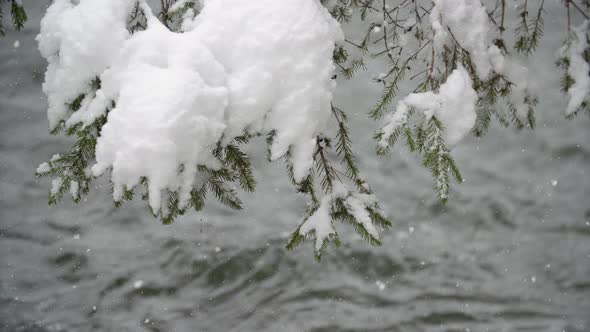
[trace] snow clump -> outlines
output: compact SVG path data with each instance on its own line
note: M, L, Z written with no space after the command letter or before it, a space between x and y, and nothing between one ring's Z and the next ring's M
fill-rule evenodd
M91 170L96 177L109 169L114 187L114 200L121 200L125 189L132 189L144 177L148 179L151 209L157 214L167 203L163 196L167 191L179 193L180 209L188 203L191 188L200 181L195 167L201 164L213 169L220 167L211 152L218 143L225 144L245 132L253 134L276 132L271 148L271 159L275 160L290 152L295 180L300 181L306 177L312 165L317 136L324 130L331 113L330 103L335 83L331 78L334 69L332 55L335 44L344 41L339 24L317 0L223 0L207 1L200 14L193 18L187 15L180 32L172 32L157 19L146 1L139 2L147 19L147 29L131 34L127 28L127 20L136 0L54 0L41 23L41 31L37 38L41 53L49 63L43 88L49 99L48 117L51 129L63 124L88 126L101 116L107 117L96 146L96 163ZM70 105L79 98L79 109L72 111Z

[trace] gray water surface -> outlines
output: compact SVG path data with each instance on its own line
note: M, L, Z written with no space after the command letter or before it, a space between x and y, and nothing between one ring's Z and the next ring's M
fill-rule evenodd
M564 99L556 86L559 74L553 66L553 51L560 45L564 27L548 28L535 61L541 100L537 115L538 127L534 132L495 128L481 141L471 137L453 151L466 181L454 187L449 204L439 207L433 193L430 176L414 156L399 148L383 159L373 155L372 131L377 126L365 117L380 88L369 81L370 72L348 82L340 82L335 103L345 109L353 120L355 145L363 170L395 225L384 233L383 246L373 249L343 224L339 229L344 245L329 251L320 264L314 261L311 242L291 252L284 249L286 238L305 209L304 200L292 192L281 164L267 164L264 158L254 158L259 189L245 198L245 211L235 212L212 203L200 214L191 214L166 227L151 217L142 202L133 202L115 210L105 181L79 205L66 201L54 207L47 207L48 179L36 180L33 174L37 165L69 147L70 141L48 135L45 97L40 90L45 66L34 41L43 5L36 4L25 30L0 39L0 331L499 331L590 331L590 121L586 115L569 122L563 118ZM264 155L255 143L251 154ZM21 47L12 47L17 39Z

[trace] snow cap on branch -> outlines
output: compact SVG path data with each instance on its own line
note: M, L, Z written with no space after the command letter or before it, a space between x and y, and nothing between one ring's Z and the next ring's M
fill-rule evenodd
M90 125L100 116L107 117L96 146L96 165L92 168L95 176L111 168L115 200L121 200L125 190L137 185L144 176L149 182L150 207L157 213L167 203L162 197L166 190L179 193L180 208L187 202L197 176L196 167L201 164L215 170L216 160L211 152L218 143L225 144L244 133L276 133L270 147L271 159L278 159L290 151L295 181L299 182L305 178L312 166L317 134L321 134L331 113L330 103L335 83L331 78L334 67L332 60L334 44L344 39L339 25L317 0L224 0L208 1L196 19L183 25L184 33L173 33L155 18L146 2L141 3L147 19L147 29L130 34L125 26L135 0L80 0L77 5L68 0L55 0L43 20L38 38L41 53L49 62L44 88L49 100L49 121L52 128L64 123L68 128L81 122L84 127ZM69 106L80 97L78 108L72 113Z
M477 73L481 78L485 78L491 71L502 72L504 65L504 58L499 48L491 43L489 34L490 30L490 26L485 8L479 0L434 0L434 6L431 12L430 18L434 34L434 45L438 52L442 51L444 45L449 42L457 42L464 49L470 52L476 67Z
M326 195L322 198L319 206L315 212L304 221L299 230L299 234L305 236L311 232L315 232L315 250L318 251L321 249L324 241L331 235L336 233L332 224L332 219L331 215L333 202L335 199L344 197L348 194L348 190L342 185L338 184L331 193Z
M55 0L49 8L41 22L41 29L37 39L42 56L47 59L48 63L43 90L48 97L48 116L50 128L55 128L60 121L68 117L68 106L80 94L88 93L91 89L91 82L109 67L129 36L126 26L126 18L135 0L118 0L80 1L79 5L75 5L69 0Z
M343 183L339 182L334 185L331 192L323 196L316 210L304 221L299 229L299 235L305 236L313 232L315 239L315 249L316 253L320 252L325 242L329 239L331 235L337 235L333 225L334 217L338 210L337 201L340 200L347 214L353 217L355 222L365 231L368 236L375 240L379 239L380 235L369 209L373 209L379 212L376 197L372 194L364 194L349 190Z
M400 101L397 106L396 111L390 115L381 131L383 134L379 142L382 147L388 146L389 137L401 126L406 124L408 120L408 116L411 109L422 112L427 119L435 116L443 125L446 129L443 134L447 145L453 146L468 134L475 124L476 116L475 108L477 100L477 95L472 86L472 82L466 70L461 65L450 74L444 84L441 85L437 94L431 91L420 93L414 93L410 94Z
M569 98L565 114L570 115L576 112L582 105L584 101L588 102L590 99L590 66L584 57L584 53L589 48L588 39L590 32L590 20L585 20L582 24L576 27L572 28L571 36L571 40L559 50L560 56L569 59L569 65L567 74L574 80L573 85L566 91Z

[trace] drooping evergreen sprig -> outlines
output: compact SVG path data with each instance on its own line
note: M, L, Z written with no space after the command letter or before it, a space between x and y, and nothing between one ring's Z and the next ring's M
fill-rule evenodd
M73 200L78 203L83 195L89 193L89 187L94 178L89 175L89 167L94 159L96 143L100 130L106 121L106 116L101 116L90 125L81 130L79 125L68 128L66 135L77 138L70 151L63 154L57 154L47 163L45 169L40 169L37 173L38 176L49 176L54 178L53 187L49 195L49 204L53 205L62 199L65 193L70 192Z
M423 165L430 169L435 182L435 190L439 199L443 204L447 202L449 197L449 190L450 176L452 175L460 184L463 180L459 170L454 160L451 156L443 138L444 127L440 121L433 115L428 121L425 133L424 147L420 149L423 153Z
M330 243L339 246L340 242L335 226L338 222L352 225L356 232L364 239L373 245L381 245L380 239L372 235L356 217L350 204L345 202L352 197L372 197L373 193L361 176L352 147L352 142L347 123L347 116L345 112L332 105L332 113L338 126L334 139L318 136L314 158L315 168L302 182L298 183L294 180L292 166L289 161L290 157L288 153L285 157L289 177L299 192L308 194L310 198L310 203L301 223L292 233L287 244L287 249L292 249L300 245L308 238L313 239L316 235L314 230L304 235L300 233L301 226L321 208L321 204L328 204L332 227L334 228L334 233L324 239L319 249L315 250L315 256L319 261ZM382 228L387 228L391 226L391 222L384 216L376 200L364 206L372 224ZM351 184L353 189L347 189L347 194L343 196L334 195L336 187L340 188ZM323 197L318 197L314 184L318 180L324 193ZM334 158L339 159L339 164L343 166L343 172L334 162ZM270 144L273 138L268 138ZM324 202L328 196L328 202Z
M388 106L392 103L398 92L398 86L404 79L407 73L411 70L410 63L418 58L418 56L431 42L426 42L413 53L401 61L399 65L392 66L387 73L380 78L382 80L384 87L383 93L369 113L370 117L375 120L380 119L386 111ZM392 76L392 80L388 80L389 76Z
M24 25L27 20L27 15L25 10L21 2L17 0L0 0L0 36L4 36L5 32L3 23L5 6L6 4L9 8L11 17L11 22L14 29L18 31L22 29Z
M449 195L451 177L454 177L459 184L463 181L460 172L445 143L444 136L445 129L441 121L434 116L427 117L423 114L410 109L406 121L397 126L389 136L386 145L378 144L376 150L378 155L386 155L394 145L398 142L400 138L404 139L407 147L410 151L416 153L422 157L422 164L430 170L435 184L434 187L440 202L444 204L448 201ZM375 138L378 142L382 142L384 132L378 131Z
M349 129L347 123L348 121L346 113L340 109L332 105L332 111L337 122L338 126L336 137L336 144L335 148L337 155L340 159L340 163L344 165L346 177L352 182L361 193L369 193L366 182L361 177L356 158L352 150L352 142Z
M544 0L540 1L537 11L533 18L530 18L528 0L523 0L517 5L518 17L519 15L518 23L515 29L516 40L515 42L514 49L519 52L529 55L535 50L543 34L544 24L543 14L545 13L544 6Z
M322 203L328 206L312 206L307 212L301 223L290 236L287 246L288 249L293 249L301 244L308 238L314 239L318 234L313 230L306 234L301 234L301 228L309 218L313 218L315 213L320 209L325 208L329 209L329 214L330 222L334 231L330 235L323 239L319 248L316 247L315 254L316 259L319 261L330 243L337 247L341 245L335 225L339 223L349 224L361 237L372 245L379 246L382 244L381 239L368 229L367 226L372 228L379 227L385 229L391 227L391 222L383 216L382 212L376 202L364 202L363 207L364 211L370 220L372 227L359 220L358 211L350 203L351 200L357 200L367 194L361 194L356 191L352 190L342 195L324 197Z
M563 74L560 80L561 90L564 94L568 94L575 84L577 82L571 74L571 61L569 51L574 42L579 42L578 38L586 38L586 47L581 54L583 61L590 65L590 31L587 31L580 36L569 28L568 30L568 36L564 44L560 50L560 55L556 63L557 67L561 69ZM575 118L578 114L583 113L590 115L590 96L586 96L577 109L565 116L569 119ZM586 7L590 9L590 3Z

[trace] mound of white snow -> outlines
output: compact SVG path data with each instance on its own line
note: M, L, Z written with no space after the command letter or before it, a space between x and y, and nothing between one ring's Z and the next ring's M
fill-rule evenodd
M276 133L271 149L271 159L277 159L290 150L296 180L301 180L307 175L312 164L317 135L324 130L331 111L330 104L335 83L331 79L334 68L332 57L334 44L344 39L339 25L317 0L209 0L196 19L184 21L182 33L171 32L157 20L146 3L141 4L148 20L146 30L130 34L126 28L127 18L135 0L80 0L78 5L68 0L54 0L41 23L41 32L37 38L41 52L49 63L43 88L49 99L48 117L52 128L64 121L70 126L80 122L88 126L99 116L107 114L107 120L97 141L96 164L92 169L96 176L111 168L115 200L121 200L124 187L132 188L145 176L149 181L150 206L156 213L166 201L160 199L166 190L179 192L181 206L187 202L191 188L198 180L196 166L218 167L211 151L219 141L224 143L244 133ZM85 94L79 110L72 113L68 105L81 94ZM100 89L93 93L91 81L100 78Z

